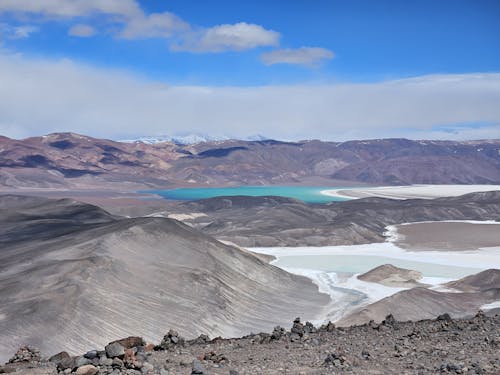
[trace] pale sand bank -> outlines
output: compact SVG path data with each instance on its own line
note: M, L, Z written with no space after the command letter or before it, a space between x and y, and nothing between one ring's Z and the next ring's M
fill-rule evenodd
M408 223L387 227L388 242L389 241L404 249L416 251L442 250L457 251L466 251L500 247L500 222L460 221L442 221L438 222L426 222Z
M351 198L357 198L376 197L396 199L430 199L442 197L458 196L474 192L496 191L500 190L500 185L411 185L407 186L389 186L366 188L340 189L332 190L325 190L320 193L334 197Z
M358 279L360 264L371 268L375 266L372 262L389 263L419 271L425 276L419 281L435 291L457 292L444 287L447 282L491 268L500 269L500 223L494 222L427 222L425 223L412 223L388 227L390 236L388 242L362 245L314 247L251 248L252 251L277 257L271 263L289 272L308 277L316 284L321 292L329 294L332 302L322 310L317 322L324 320L336 321L357 309L392 295L407 288L392 287L364 281ZM351 271L343 269L341 264L347 258L351 263ZM441 240L446 244L437 249L432 249L426 242L439 244ZM414 247L402 248L407 243ZM427 235L427 231L432 231L432 235ZM405 234L400 235L399 229Z

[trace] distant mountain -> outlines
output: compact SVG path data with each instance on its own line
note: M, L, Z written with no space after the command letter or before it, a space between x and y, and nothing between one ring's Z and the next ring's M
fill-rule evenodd
M171 136L167 135L157 136L148 136L140 137L133 139L120 140L119 142L131 143L138 142L149 144L154 144L166 142L170 142L179 145L190 145L200 143L213 142L226 141L232 139L236 139L226 136L212 136L204 134L196 134L187 134ZM248 136L250 137L235 138L239 140L256 141L266 140L270 138L260 135Z
M49 135L18 140L0 137L0 186L21 187L83 187L87 188L106 187L134 190L152 187L163 187L185 185L233 185L308 184L312 183L337 186L339 181L383 185L434 184L500 184L500 140L468 141L464 142L446 141L415 141L404 139L388 139L342 142L326 142L315 140L295 142L287 142L272 140L224 140L182 145L169 142L152 143L139 142L127 143L101 139L70 133L57 133Z

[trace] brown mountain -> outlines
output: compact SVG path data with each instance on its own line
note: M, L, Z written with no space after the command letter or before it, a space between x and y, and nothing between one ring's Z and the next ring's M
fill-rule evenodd
M181 146L166 142L152 145L141 143L124 143L93 138L71 133L60 133L18 140L0 137L0 186L19 187L93 187L116 186L138 188L193 184L208 184L229 185L233 184L334 183L338 180L377 184L445 183L464 184L476 183L487 184L500 183L500 140L456 142L448 141L414 141L403 139L390 139L342 142L302 141L298 142L260 141L239 141L209 142L193 145Z

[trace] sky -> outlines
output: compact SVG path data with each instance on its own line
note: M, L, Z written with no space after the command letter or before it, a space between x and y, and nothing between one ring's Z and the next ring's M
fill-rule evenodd
M205 134L213 136L245 137L257 135L286 140L311 139L337 140L405 137L413 139L473 139L500 138L500 3L496 0L350 0L261 0L247 1L213 0L200 1L190 0L0 0L0 135L18 138L67 131L114 139L166 135Z

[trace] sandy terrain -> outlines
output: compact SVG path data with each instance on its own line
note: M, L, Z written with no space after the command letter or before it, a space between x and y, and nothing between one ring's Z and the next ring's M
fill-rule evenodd
M430 250L477 250L483 248L496 247L500 247L500 223L462 222L453 222L428 222L414 223L399 225L392 227L397 230L397 234L392 239L396 245L402 248L415 251Z
M352 198L378 197L396 199L413 199L417 198L424 199L431 199L441 197L458 196L474 192L493 191L500 190L500 185L410 185L408 186L387 186L367 188L361 188L329 190L322 191L323 194L336 197Z

